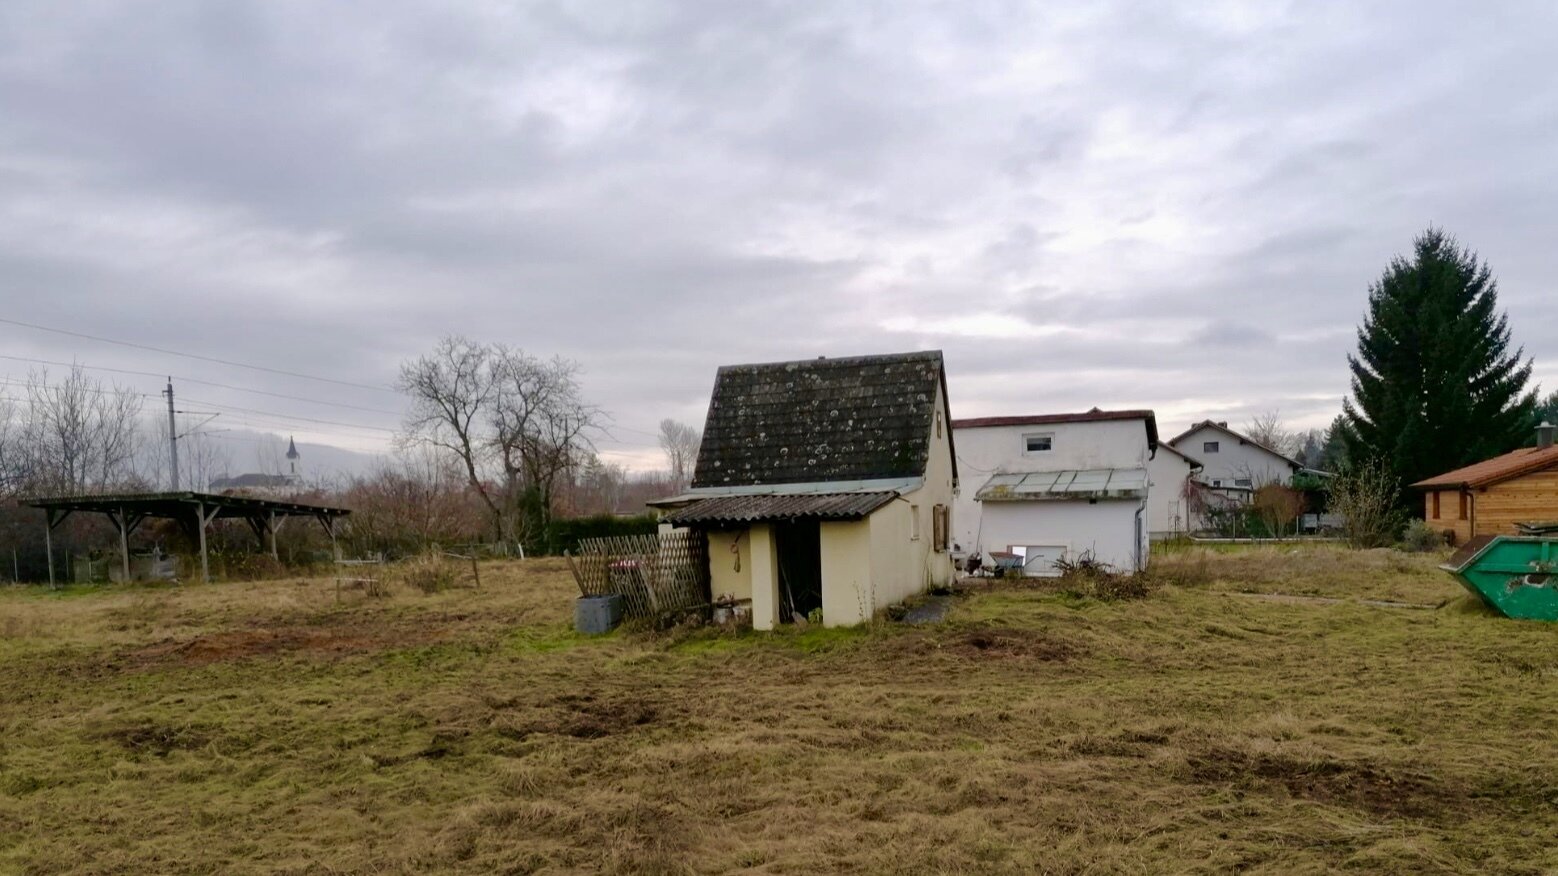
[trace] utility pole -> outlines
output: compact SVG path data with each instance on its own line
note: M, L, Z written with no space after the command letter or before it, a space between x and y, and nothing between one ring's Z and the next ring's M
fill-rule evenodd
M164 393L167 397L168 410L171 476L171 489L176 493L179 489L179 471L175 417L174 400L174 392L170 376Z

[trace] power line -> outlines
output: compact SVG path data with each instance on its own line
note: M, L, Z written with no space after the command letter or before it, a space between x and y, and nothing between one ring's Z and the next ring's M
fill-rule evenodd
M397 430L383 427L283 414L236 406L228 405L216 402L186 397L186 401L195 404L212 406L225 411L229 411L252 414L282 420L293 420L303 422L338 426L392 434L396 434Z
M393 430L321 420L312 420L276 415L268 422L250 417L250 413L271 416L263 412L236 409L222 412L231 415L228 420L251 428L263 430L302 430L312 434L356 442L367 441L392 441ZM306 426L300 427L295 423L284 422L288 419L303 419L314 422L389 433L389 436L342 433L316 429ZM0 376L0 387L53 390L64 388L61 384L39 383ZM96 395L113 395L121 393L148 399L155 398L152 394L140 393L129 390L113 390L77 387L80 391ZM24 405L34 403L34 398L0 395L0 400ZM185 401L221 408L228 406L186 397ZM185 414L192 412L180 411Z
M108 338L0 317L0 323L68 336L201 361L292 377L363 389L393 393L398 391L390 387L365 384L229 360L196 354L176 351L145 344Z
M119 395L124 394L148 399L158 397L152 394L139 392L127 389L109 389L93 388L84 386L70 387L64 384L51 384L18 379L7 376L0 376L0 384L31 389L36 388L55 390L62 389L67 389L99 395Z
M169 377L176 380L230 390L250 393L283 399L361 411L399 416L403 412L376 408L372 408L255 389L177 375L168 375L162 372L155 372L87 365L76 362L71 363L5 354L0 354L0 359L66 367L78 367L89 370L157 378Z

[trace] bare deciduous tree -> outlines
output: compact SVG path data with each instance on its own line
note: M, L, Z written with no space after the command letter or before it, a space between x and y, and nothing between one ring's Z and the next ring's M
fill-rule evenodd
M515 522L544 530L550 519L560 477L580 466L592 448L589 435L599 425L600 411L582 400L577 380L579 364L559 356L547 361L499 345L493 347L494 396L491 439L500 461L511 501L518 501L528 490L535 495L533 520L511 517Z
M463 467L468 483L487 509L496 537L501 540L507 536L507 516L500 498L482 476L491 457L491 444L482 436L491 416L494 389L491 349L461 336L445 336L431 353L403 364L397 386L410 397L411 406L404 424L403 444L425 444L452 454Z
M691 481L701 441L701 432L697 429L667 417L660 422L659 443L666 455L672 480L678 491L687 489Z
M80 366L74 366L59 383L50 383L46 369L29 373L26 389L27 397L19 422L10 431L14 437L17 481L30 491L81 493L125 484L137 479L134 464L141 436L139 420L143 398L133 391L88 377Z
M1300 436L1287 428L1280 415L1280 411L1275 409L1253 417L1245 426L1245 435L1256 442L1280 454L1290 457L1296 456L1300 449Z
M546 361L504 346L482 344L453 335L442 339L432 353L402 365L399 386L411 397L412 409L405 422L404 445L427 445L451 454L463 468L469 485L487 509L495 538L508 543L538 534L549 523L559 484L586 459L591 446L590 434L597 428L601 413L582 399L578 382L579 365L561 357Z
M348 542L357 551L412 555L434 544L450 545L477 539L484 526L485 508L470 488L460 463L450 454L426 445L406 449L364 476L353 478L344 492L354 511Z

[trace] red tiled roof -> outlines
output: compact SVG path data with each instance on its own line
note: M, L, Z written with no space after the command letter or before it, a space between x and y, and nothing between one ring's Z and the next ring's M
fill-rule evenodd
M1480 488L1558 465L1558 446L1544 448L1523 448L1414 483L1412 487L1420 489L1458 487Z

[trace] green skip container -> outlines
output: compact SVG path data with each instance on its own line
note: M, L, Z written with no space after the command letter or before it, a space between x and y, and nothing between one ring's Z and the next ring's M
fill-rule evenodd
M1441 566L1468 590L1504 616L1516 619L1558 621L1558 544L1558 525L1552 524L1521 526L1523 534L1518 536L1480 536L1469 541Z

